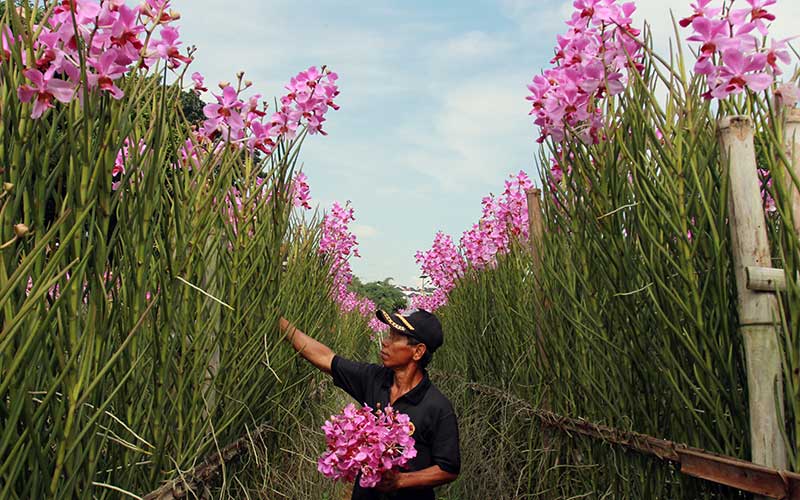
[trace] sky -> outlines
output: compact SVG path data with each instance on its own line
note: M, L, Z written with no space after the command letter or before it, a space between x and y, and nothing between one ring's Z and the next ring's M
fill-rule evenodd
M572 12L571 0L376 0L358 2L350 0L172 0L173 8L181 13L180 27L183 43L198 47L191 70L202 72L212 92L220 80L234 81L239 70L254 83L252 89L268 98L281 95L290 77L310 66L326 65L339 74L339 111L329 111L325 127L329 136L310 136L303 145L301 161L311 187L312 204L321 212L335 201L352 203L356 219L351 228L358 239L361 258L352 259L353 272L366 282L392 277L395 284L420 285L420 272L413 255L430 247L437 230L452 235L455 241L481 216L481 197L502 191L506 176L524 169L538 185L536 158L538 130L530 118L526 84L549 65L557 35L565 31L564 22ZM653 28L656 47L665 50L673 33L670 8L678 19L690 13L689 0L638 0L637 25L645 18ZM800 0L780 0L770 10L777 15L773 32L778 38L800 34Z

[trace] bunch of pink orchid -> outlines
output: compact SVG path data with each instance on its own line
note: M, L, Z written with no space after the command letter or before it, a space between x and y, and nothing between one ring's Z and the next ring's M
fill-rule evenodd
M334 275L334 285L348 285L352 280L352 274L349 262L351 256L359 257L357 237L349 231L349 224L355 220L353 208L348 203L343 206L338 202L334 202L329 212L323 217L322 226L322 232L319 247L319 253L327 256L331 263L331 271Z
M220 82L221 94L212 94L216 101L206 105L203 110L206 118L196 136L196 142L212 142L219 137L226 141L247 148L252 154L256 149L269 156L280 139L290 140L295 138L300 128L304 126L310 134L327 134L322 128L328 109L338 110L339 106L333 101L339 94L336 74L323 67L321 71L313 66L293 77L285 87L288 92L280 98L281 107L266 119L268 103L260 102L261 94L254 94L245 99L240 94L252 85L251 81L242 79L243 73L238 74L238 83L236 87L227 82ZM205 92L204 79L199 73L194 73L192 77L194 84L193 90L198 93Z
M413 307L430 311L434 311L445 304L447 295L454 286L457 279L462 276L466 268L466 262L450 236L440 231L436 233L432 247L426 251L417 251L415 258L421 269L422 273L430 278L432 285L436 287L435 291L429 295L418 295L413 298L412 303Z
M457 248L451 238L441 232L436 233L433 245L430 250L416 252L416 262L421 265L422 272L430 277L436 289L433 294L414 297L413 306L432 311L441 307L447 303L447 296L454 286L457 279L462 276L468 266L478 270L495 264L497 255L507 253L513 239L528 240L529 234L526 191L534 186L524 170L509 176L502 194L497 197L490 195L482 199L483 211L480 221L464 233Z
M534 77L528 88L532 94L526 98L533 103L531 113L541 131L538 141L542 142L549 136L556 142L564 141L567 127L578 132L582 140L587 143L599 142L602 125L602 112L598 102L606 97L620 94L627 82L629 70L641 71L641 46L635 38L640 32L631 26L635 5L631 2L618 5L616 0L574 0L575 10L567 24L569 28L565 34L557 37L558 44L555 50L555 56L551 61L555 66Z
M357 238L349 229L349 224L355 220L353 208L348 203L343 207L338 202L334 202L329 213L324 216L322 223L322 233L318 252L329 259L334 283L333 298L338 303L341 310L346 313L356 311L368 320L370 328L374 331L382 331L386 329L386 325L382 323L374 316L375 306L374 302L349 290L348 286L352 283L353 276L349 261L351 256L359 257Z
M747 7L735 8L736 0L722 0L721 6L710 7L712 0L698 0L692 4L693 14L681 20L680 25L685 28L690 26L693 32L686 40L699 45L698 58L694 67L695 72L705 76L709 90L704 97L721 99L741 93L746 89L757 92L768 89L773 83L776 76L781 75L780 63L788 64L791 60L787 47L788 39L780 40L772 39L769 47L761 44L761 38L768 36L768 24L776 17L766 9L777 0L745 0Z
M359 486L370 488L376 486L387 471L399 469L416 456L415 442L412 436L413 428L408 416L394 410L391 406L375 411L367 405L357 409L354 404L348 404L340 414L331 416L322 427L325 434L327 449L318 460L318 470L328 478L353 482L360 472Z
M292 183L292 202L295 207L301 207L307 210L311 210L310 199L311 201L310 190L307 177L302 171L295 174Z
M31 117L37 119L49 108L53 107L53 100L68 104L77 97L83 98L90 91L98 90L120 100L125 93L114 83L133 69L140 68L146 70L162 60L173 70L192 61L188 54L181 54L178 28L170 25L181 16L170 10L169 0L146 0L142 5L130 7L122 0L71 0L59 3L49 16L32 29L40 33L31 43L36 59L31 59L24 47L21 52L26 68L22 73L29 82L18 86L18 96L22 102L33 102ZM10 46L18 41L24 43L25 37L13 35L7 26L2 28L4 55L10 56ZM81 75L82 59L86 69L85 89ZM159 38L154 37L157 28Z
M497 255L507 253L512 238L519 238L525 241L528 237L528 220L526 191L534 186L525 172L520 171L516 176L512 175L510 180L505 181L505 190L500 197L488 196L482 200L483 212L480 221L470 229L464 232L460 244L467 260L475 269L481 269L494 263Z
M328 134L321 128L329 109L339 110L339 106L333 101L340 93L336 82L338 75L324 67L320 70L313 66L293 77L285 87L288 92L280 98L281 106L267 119L268 103L261 101L262 94L254 94L246 98L241 94L253 85L251 81L243 79L244 72L237 73L237 83L235 87L229 82L219 82L221 93L212 95L216 101L205 105L203 110L205 118L201 126L185 143L180 152L182 167L197 168L206 156L221 153L223 146L218 139L237 149L246 149L251 155L257 151L268 156L272 154L274 147L282 140L291 140L296 137L299 129L305 127L309 134ZM199 95L207 91L202 74L196 72L191 75L193 83L193 91Z
M181 165L187 168L198 168L205 157L222 153L225 143L237 150L243 150L251 154L258 152L270 156L279 141L295 139L298 128L305 127L310 134L326 134L321 127L328 109L340 109L332 100L340 93L336 85L337 75L323 68L321 72L312 67L293 76L285 87L289 92L281 98L281 108L266 119L268 104L260 101L262 94L253 94L245 99L241 93L252 86L252 81L243 80L244 72L238 73L236 88L228 82L220 82L221 95L212 94L216 101L205 105L203 111L205 119L200 128L188 139L180 150ZM293 205L309 209L310 191L306 175L299 171L292 181L291 193ZM229 218L234 223L242 207L242 193L234 186L226 199ZM196 72L191 75L193 83L193 91L199 95L207 91L202 74ZM255 196L268 196L262 179L257 179L254 189Z

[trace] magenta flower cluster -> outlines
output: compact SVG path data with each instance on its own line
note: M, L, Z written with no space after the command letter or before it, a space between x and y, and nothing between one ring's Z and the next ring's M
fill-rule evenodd
M500 196L489 195L482 200L483 209L481 218L473 227L464 232L457 247L449 236L439 231L436 235L432 247L426 251L418 251L415 256L423 274L429 276L436 289L432 294L414 297L412 306L431 311L438 309L447 303L447 296L468 267L480 270L495 264L497 255L507 253L510 249L511 242L515 239L526 241L529 236L529 229L526 192L534 186L524 170L515 174L510 175Z
M391 406L375 411L367 405L357 409L354 404L348 404L340 414L331 416L322 427L325 434L327 449L318 460L318 470L328 478L353 482L360 472L359 485L365 488L372 488L379 483L384 473L400 468L416 456L415 442L412 436L413 428L408 415L395 411Z
M780 63L789 64L790 58L786 40L771 40L770 46L762 45L760 40L768 35L768 23L775 20L775 16L766 9L777 0L748 0L741 2L723 0L720 6L710 6L713 0L697 0L691 4L693 14L679 21L683 28L690 27L693 32L686 40L698 45L698 57L694 67L694 72L705 76L708 87L705 97L721 99L741 93L746 89L757 92L768 89L774 81L775 77L781 74ZM733 8L738 4L745 4L744 8Z
M339 107L333 100L340 94L336 84L337 74L323 67L321 71L313 66L293 77L285 87L288 92L280 98L281 107L267 119L268 103L260 101L262 95L254 94L245 99L241 94L253 84L248 80L243 81L241 72L236 88L228 82L220 82L221 94L211 94L216 100L204 106L205 119L194 140L195 144L212 143L219 138L232 144L247 148L252 153L257 150L267 155L271 154L275 146L281 139L292 140L297 136L299 128L305 127L309 134L328 135L322 128L327 111L331 108L338 111ZM195 72L192 76L194 92L201 93L205 91L203 76ZM194 152L194 144L187 142L185 149Z
M31 118L37 119L57 101L67 104L78 96L82 97L81 59L85 56L86 78L86 91L98 90L120 100L125 93L114 83L134 68L148 69L162 59L171 70L191 62L191 57L181 54L178 28L170 24L180 16L169 10L169 0L147 0L142 5L130 7L122 0L71 0L61 2L54 8L50 16L33 28L40 31L31 48L37 58L31 61L26 50L22 50L25 69L22 74L29 82L18 86L18 96L22 102L33 102ZM3 27L4 54L8 57L10 45L23 37L13 38L8 27ZM154 36L158 29L158 37Z
M555 56L551 61L555 66L534 77L528 88L531 94L526 98L533 104L530 113L535 117L534 123L540 127L539 143L550 137L555 143L565 140L567 128L576 131L585 143L597 143L600 139L600 131L603 125L602 112L599 101L606 97L621 93L628 80L628 70L641 71L641 46L635 38L640 32L631 26L635 5L631 2L619 5L615 0L574 0L573 5L575 10L567 23L568 29L566 33L557 37Z
M335 201L330 210L324 217L322 223L322 232L318 252L328 259L334 284L333 297L343 313L357 312L368 320L369 325L372 330L378 332L385 330L387 326L378 320L374 314L376 306L372 301L348 289L353 280L353 276L349 261L350 257L359 257L357 238L349 229L349 224L355 220L354 210L348 203L343 206Z
M447 295L454 287L457 279L463 275L466 269L466 262L450 236L440 231L436 233L432 247L425 251L417 251L415 258L420 267L422 274L429 277L432 285L437 288L429 295L416 295L411 302L413 307L430 311L434 311L444 305L447 300Z
M289 92L280 98L281 107L267 119L268 103L261 101L262 94L253 94L246 98L241 94L252 85L252 81L243 80L244 73L238 73L238 81L235 87L229 82L219 82L221 93L212 95L216 101L205 105L203 111L205 118L200 128L188 139L180 150L182 167L198 168L208 155L214 155L222 151L220 139L232 147L246 150L251 154L259 152L269 156L281 140L291 140L296 137L299 129L306 128L310 134L327 134L321 127L328 109L338 110L339 106L332 100L339 95L339 88L335 83L338 78L337 74L324 68L321 72L314 66L295 75L284 88ZM193 85L192 90L199 95L207 91L202 74L196 72L191 75Z
M292 183L292 202L295 207L301 207L307 210L311 210L310 199L311 201L310 190L307 177L302 171L295 174Z
M252 82L243 79L244 73L239 73L236 88L228 82L220 82L221 94L212 94L216 101L205 105L203 109L205 120L180 150L182 167L198 168L208 155L215 155L222 151L223 145L220 140L231 147L247 151L251 154L258 152L270 156L280 140L293 140L297 135L298 129L305 127L310 134L327 134L321 127L328 109L339 110L333 99L340 94L335 82L339 76L325 68L321 71L312 67L293 76L285 87L289 92L281 98L281 108L266 119L268 104L261 101L261 94L254 94L246 98L241 94L252 86ZM296 206L310 209L310 190L305 173L298 172L293 179L291 189L292 203ZM234 186L226 199L229 218L234 224L242 206L242 193ZM191 75L194 93L201 94L207 91L202 74L196 72ZM259 179L255 188L256 197L264 195L263 181Z
M460 244L467 260L474 268L481 269L494 263L497 254L507 253L512 238L527 240L528 236L528 217L526 191L533 187L532 180L521 170L516 176L512 175L510 179L505 182L505 189L499 197L490 196L484 197L482 201L483 208L481 220L463 234Z

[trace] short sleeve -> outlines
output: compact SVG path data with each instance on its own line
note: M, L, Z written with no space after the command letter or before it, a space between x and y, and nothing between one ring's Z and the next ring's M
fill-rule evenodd
M460 456L458 424L456 416L452 411L449 411L441 416L438 422L432 446L432 462L443 470L455 474L460 473Z
M375 378L380 368L376 365L354 361L335 355L332 361L331 370L334 385L344 390L360 404L365 403L367 389L369 382Z

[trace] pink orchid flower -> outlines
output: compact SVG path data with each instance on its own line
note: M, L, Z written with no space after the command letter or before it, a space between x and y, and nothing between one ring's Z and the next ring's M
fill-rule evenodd
M764 71L767 60L765 54L757 54L746 56L736 49L729 49L723 53L722 61L723 63L718 74L719 82L711 92L712 97L722 99L731 94L741 93L746 87L755 92L759 92L768 89L773 81L773 77Z
M87 79L90 87L97 87L107 92L115 99L119 100L124 96L124 92L113 82L127 71L127 67L116 64L117 54L111 50L103 53L98 59L89 59L89 64L95 71L87 74Z
M38 69L26 69L22 74L34 85L21 85L18 89L18 95L21 102L27 102L34 101L31 118L36 119L40 117L46 109L53 107L53 98L63 103L69 103L73 98L75 91L71 83L63 80L55 79L51 70L43 74Z
M723 10L720 8L712 8L707 6L713 0L698 0L698 1L690 5L694 11L691 16L684 18L679 21L679 26L686 28L697 18L712 18L718 15Z
M204 92L208 90L204 85L204 79L203 75L198 72L195 72L190 76L194 83L193 91L198 94Z
M771 22L776 19L775 15L767 11L766 7L776 4L776 0L745 0L750 4L750 8L732 10L729 16L734 25L737 29L737 33L747 33L751 31L755 28L764 36L768 36L768 28L764 21Z
M725 20L710 19L703 17L697 17L692 21L691 25L696 33L686 38L688 41L701 43L699 60L710 58L718 52L722 52L737 45L737 41L729 36L729 23Z
M188 64L192 62L191 58L181 54L178 47L182 43L178 41L179 35L178 27L169 26L162 28L160 33L161 39L155 42L155 51L160 58L166 61L169 68L173 69L179 67L181 63Z

